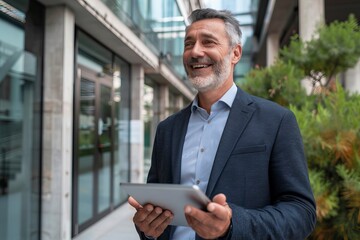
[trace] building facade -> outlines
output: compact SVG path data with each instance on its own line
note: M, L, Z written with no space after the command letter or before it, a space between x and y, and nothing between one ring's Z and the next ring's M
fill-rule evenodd
M145 0L1 0L0 5L0 215L0 235L3 240L50 239L72 239L125 202L127 197L119 186L120 182L144 182L149 164L154 129L158 122L190 102L196 94L187 82L182 65L183 38L187 15L194 9L201 7L201 1Z
M245 8L236 1L224 1L180 0L0 0L0 235L2 240L36 240L73 239L125 203L127 196L119 187L120 182L144 182L148 171L155 128L160 121L189 103L196 94L188 82L182 64L183 40L188 14L196 8L211 7L231 10L236 15L243 27L243 58L235 71L235 79L240 82L253 64L264 66L271 65L277 55L279 48L287 44L291 34L298 33L305 39L309 39L319 21L345 20L350 12L357 16L360 11L359 0L244 0ZM360 63L343 75L346 88L359 91Z
M302 40L307 41L314 37L315 30L322 24L328 24L335 21L346 21L351 13L360 21L360 1L356 0L258 0L258 13L255 22L253 40L254 38L254 45L252 57L253 59L252 63L261 66L271 66L279 54L279 49L289 44L291 36L297 33ZM355 66L344 73L340 75L340 80L345 89L351 92L360 92L360 60ZM311 88L306 82L302 85L310 91Z

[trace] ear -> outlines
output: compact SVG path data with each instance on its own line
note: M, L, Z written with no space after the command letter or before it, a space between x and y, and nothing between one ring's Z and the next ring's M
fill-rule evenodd
M238 63L241 58L242 54L242 46L241 48L240 44L237 44L233 49L232 53L233 52L232 62L234 65Z

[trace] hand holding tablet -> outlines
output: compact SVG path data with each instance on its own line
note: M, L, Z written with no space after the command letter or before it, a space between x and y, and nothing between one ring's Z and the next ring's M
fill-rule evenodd
M165 210L169 210L173 213L174 217L170 225L188 226L185 216L184 212L184 208L187 204L200 209L205 210L207 205L210 201L207 197L196 185L192 186L173 184L150 184L128 183L121 183L120 186L131 196L138 202L143 206L149 203L156 207L157 206Z

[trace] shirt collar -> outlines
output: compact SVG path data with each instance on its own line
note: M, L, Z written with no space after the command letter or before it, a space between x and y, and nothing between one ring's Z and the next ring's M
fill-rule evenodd
M236 96L237 90L237 88L234 82L231 87L217 102L222 102L226 104L229 108L231 108L233 103ZM192 103L191 110L193 112L198 108L199 108L197 95Z

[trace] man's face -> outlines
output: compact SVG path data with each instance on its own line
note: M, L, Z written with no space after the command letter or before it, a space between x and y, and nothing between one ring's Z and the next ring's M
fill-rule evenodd
M189 27L185 37L184 45L183 62L187 75L194 86L198 91L203 92L216 89L220 86L227 80L232 81L232 52L230 48L228 36L225 30L225 25L222 19L204 19L194 23Z

